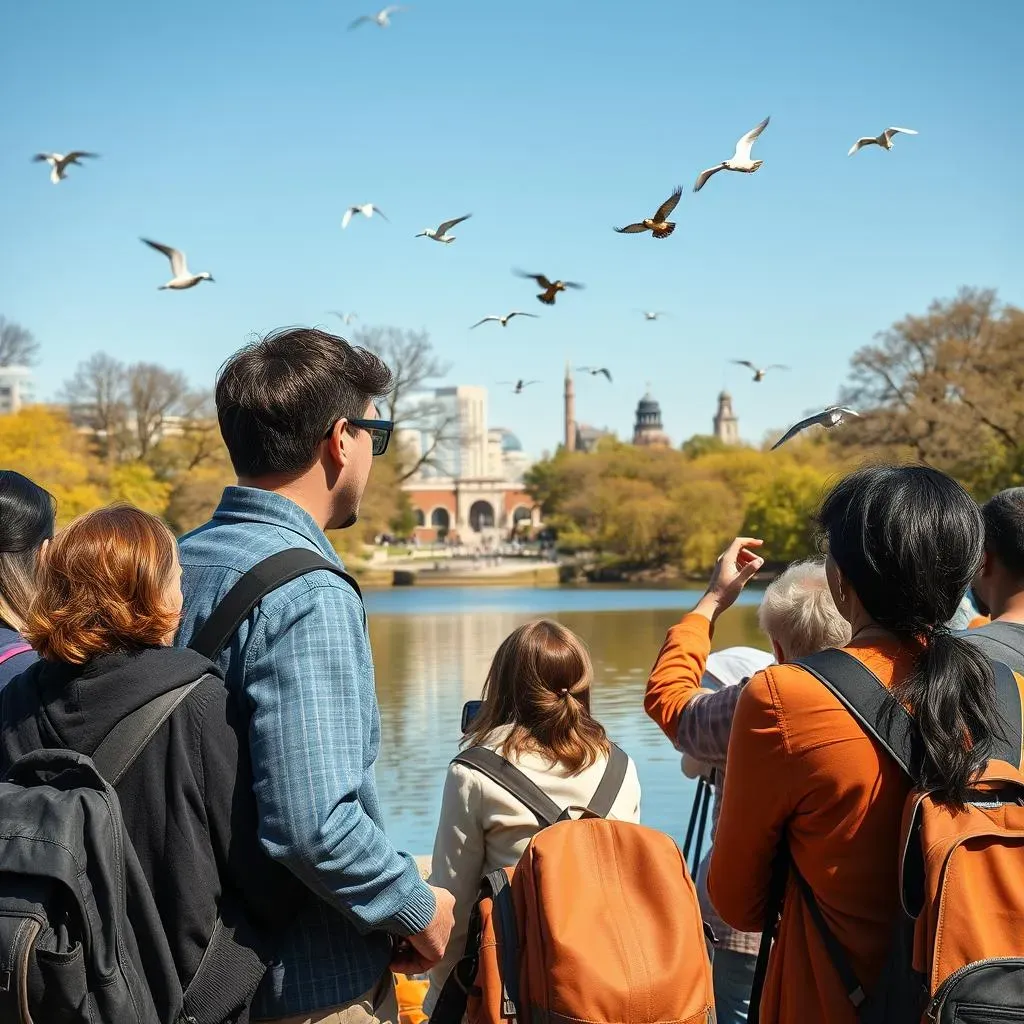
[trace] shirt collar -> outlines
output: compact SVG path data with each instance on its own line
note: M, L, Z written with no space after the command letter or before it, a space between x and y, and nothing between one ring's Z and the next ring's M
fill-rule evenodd
M340 564L338 556L323 530L307 512L289 498L274 492L256 488L233 485L225 488L220 502L213 516L214 520L226 523L257 522L291 531L312 543L329 559Z

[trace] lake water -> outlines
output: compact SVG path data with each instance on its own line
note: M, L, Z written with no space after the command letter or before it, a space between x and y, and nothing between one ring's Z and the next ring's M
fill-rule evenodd
M573 588L409 587L366 592L382 724L382 744L376 774L389 834L398 847L418 855L431 853L446 767L458 748L462 703L479 697L493 655L502 640L519 624L540 616L554 618L578 634L589 646L595 669L594 710L614 740L636 760L642 791L642 822L683 840L695 786L680 772L680 757L642 709L646 679L670 626L699 599L699 591ZM749 593L717 623L714 647L769 646L755 623L759 593Z

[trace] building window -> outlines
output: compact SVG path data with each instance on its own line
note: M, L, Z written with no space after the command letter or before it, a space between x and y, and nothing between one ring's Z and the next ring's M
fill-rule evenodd
M425 526L425 517L424 513L421 509L417 508L414 511L414 520L416 528Z
M469 515L470 525L473 531L477 532L494 527L494 510L490 503L482 500L478 500L472 504Z
M438 507L433 510L431 514L431 526L437 529L447 530L450 524L450 517L446 508Z

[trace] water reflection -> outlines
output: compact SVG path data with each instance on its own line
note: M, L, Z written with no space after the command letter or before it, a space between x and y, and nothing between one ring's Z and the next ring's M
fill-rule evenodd
M523 622L542 615L557 619L582 637L591 651L596 673L595 709L612 736L636 760L643 790L642 821L682 839L694 785L680 774L678 756L641 710L646 677L669 628L698 597L696 593L618 590L425 590L383 591L367 595L382 721L382 747L377 771L388 831L399 847L418 854L431 852L445 768L457 749L462 702L478 697L495 649L510 631ZM768 647L756 624L756 595L750 595L745 604L724 615L716 630L715 648L739 644Z

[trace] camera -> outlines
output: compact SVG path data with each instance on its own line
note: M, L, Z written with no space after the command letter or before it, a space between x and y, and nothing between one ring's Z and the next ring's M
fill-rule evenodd
M479 713L484 703L480 700L473 700L465 703L462 709L461 722L461 730L464 735L467 732L473 721Z

